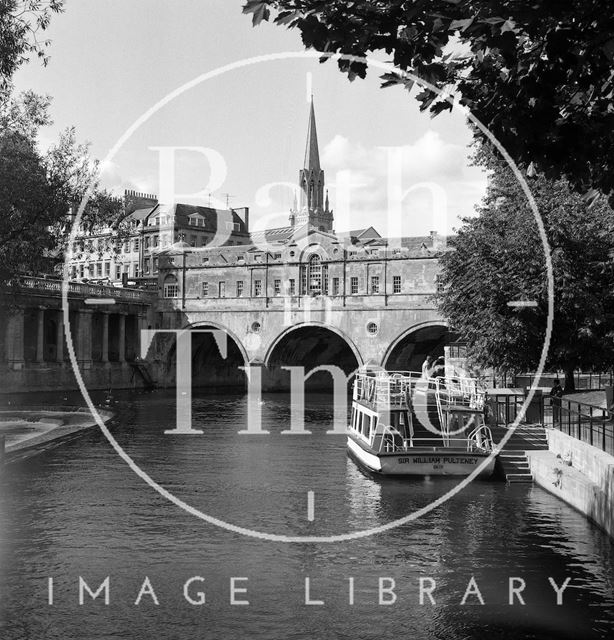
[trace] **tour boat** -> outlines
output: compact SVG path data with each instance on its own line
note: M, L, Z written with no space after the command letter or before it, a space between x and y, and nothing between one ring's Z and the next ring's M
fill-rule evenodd
M493 474L495 459L491 454L493 447L492 433L484 421L484 407L485 393L480 390L477 380L469 378L429 378L415 372L364 371L357 372L354 383L351 419L348 429L348 452L370 472L386 475L429 476L441 475L467 476L480 467L479 477L487 477Z

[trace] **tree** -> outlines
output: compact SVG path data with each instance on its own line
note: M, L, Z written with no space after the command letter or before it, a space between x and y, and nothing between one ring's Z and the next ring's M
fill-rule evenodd
M100 188L98 181L99 163L89 156L89 145L77 143L74 127L66 130L46 154L41 154L37 147L37 136L40 127L50 123L48 112L49 98L27 92L16 97L6 97L0 109L0 199L4 212L0 219L0 283L14 282L18 276L27 273L52 273L63 260L64 246L73 222L73 215L89 187L93 191L82 216L81 224L90 231L111 227L111 241L116 252L128 232L128 225L122 221L123 209L122 202L106 190Z
M63 10L64 0L0 0L0 88L5 89L15 71L33 54L39 57L45 65L48 59L46 53L49 41L40 39L42 33L48 28L52 15Z
M492 132L520 166L538 170L551 179L565 178L574 188L589 195L589 201L596 197L595 190L614 195L614 5L600 0L406 0L248 0L243 10L253 16L253 25L272 18L276 24L299 29L305 46L329 54L338 53L359 57L384 51L398 69L411 71L437 87L456 95ZM426 89L415 95L422 109L435 115L450 108L450 104ZM339 59L339 68L351 78L365 77L367 66L364 62ZM411 90L413 83L393 73L383 75L383 87L401 83Z
M72 206L73 214L77 210L86 194L90 190L88 201L82 213L80 224L90 234L99 229L112 226L115 230L114 240L116 245L120 245L127 230L121 220L122 202L109 191L100 187L99 180L100 165L98 160L92 159L89 153L89 143L77 143L75 127L70 127L62 133L57 144L51 147L46 157L46 161L49 181L59 200ZM62 234L70 232L69 224L62 224L60 230ZM72 223L72 217L64 219L64 223Z
M545 254L533 214L512 171L487 148L482 148L476 155L476 162L491 171L485 199L478 208L478 217L464 219L462 228L449 242L450 251L441 257L441 292L438 297L439 309L467 344L469 357L475 364L512 372L533 370L538 366L546 331L548 296ZM586 201L573 191L564 180L553 182L538 174L530 183L549 240L554 277L554 312L552 336L546 365L547 369L565 370L565 390L573 390L573 370L578 369L601 369L610 367L614 357L614 292L612 288L614 273L614 213L602 196L589 209ZM535 301L538 307L512 307L507 304L516 301Z
M65 212L58 208L58 202L47 177L46 167L43 159L36 150L33 143L25 136L13 131L5 131L0 136L0 199L3 211L0 221L0 283L11 282L17 274L29 272L45 272L52 268L52 261L49 256L56 244L57 239L50 229Z
M32 91L25 91L15 97L13 90L13 86L9 84L0 89L0 131L10 130L19 132L29 140L35 142L40 128L51 124L51 119L49 115L49 108L52 100L49 95L42 96Z

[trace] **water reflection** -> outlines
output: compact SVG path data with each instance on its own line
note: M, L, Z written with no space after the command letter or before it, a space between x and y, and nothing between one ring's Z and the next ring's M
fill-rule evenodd
M368 538L335 544L280 544L246 538L197 521L160 497L129 471L98 431L91 431L78 440L3 472L0 501L2 638L106 639L278 637L427 638L605 638L612 631L614 562L610 541L572 509L541 489L477 481L417 521ZM333 411L326 396L310 397L307 420L312 436L279 436L287 424L290 408L284 396L266 397L262 412L272 436L237 435L247 419L242 396L196 398L193 416L206 435L171 439L162 433L173 421L174 403L171 393L118 396L118 418L112 430L121 443L159 482L201 509L239 524L273 532L323 535L377 526L403 516L442 495L454 485L454 479L376 479L362 473L346 455L343 438L325 435ZM94 585L111 576L111 605L95 601L78 606L78 575ZM182 595L185 581L196 574L204 577L207 602L203 607L190 606ZM234 576L247 577L249 607L230 606L230 579ZM524 578L526 605L508 605L510 575ZM145 575L154 585L160 606L145 599L137 608L133 605ZM379 578L394 579L395 604L379 605ZM434 604L419 605L419 578L431 578L435 583ZM473 575L486 603L482 606L471 596L465 606L459 605ZM563 607L558 606L548 576L560 584L571 576ZM305 606L304 577L311 578L311 597L325 602L320 606ZM314 490L316 521L308 522L306 494ZM47 606L47 577L54 576L55 605ZM350 578L354 578L354 605L350 605Z

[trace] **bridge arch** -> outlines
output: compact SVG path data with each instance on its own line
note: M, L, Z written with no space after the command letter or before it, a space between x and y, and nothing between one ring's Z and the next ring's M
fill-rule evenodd
M450 331L448 323L443 320L423 322L404 331L391 342L382 359L381 366L389 370L411 370L420 371L421 365L429 354L436 357L444 355L444 346L454 339L454 334Z
M199 321L185 325L182 329L187 329L191 330L208 328L215 329L222 331L235 343L241 354L246 366L250 360L246 349L239 337L232 331L222 324L214 321L205 320L203 321Z
M314 321L310 321L295 324L285 329L272 341L267 350L264 360L265 366L271 364L271 355L279 343L286 337L293 332L302 328L311 327L316 327L330 332L335 334L345 342L351 350L357 361L359 367L364 364L363 359L358 349L355 344L349 336L337 328L322 322Z
M348 375L364 364L362 356L352 339L339 329L322 322L310 321L297 324L287 328L274 339L268 348L264 360L268 375L268 387L272 389L288 389L290 373L281 367L304 366L306 374L317 366L324 365L336 365ZM332 388L332 378L328 372L322 371L315 374L307 380L306 385L311 388L327 389Z
M192 384L194 388L227 387L246 387L246 374L239 368L245 366L250 362L247 352L239 337L222 324L212 321L205 320L183 325L182 330L193 331L191 352L192 360ZM199 333L197 329L212 329L222 331L227 337L227 351L226 358L222 358L215 336L211 333ZM176 372L176 343L174 339L166 355L166 367L169 372Z

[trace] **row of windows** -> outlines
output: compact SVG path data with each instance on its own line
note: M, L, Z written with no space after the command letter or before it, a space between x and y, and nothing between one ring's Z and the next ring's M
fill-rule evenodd
M129 277L139 277L142 275L154 275L158 273L158 257L151 260L145 260L143 264L143 270L142 274L138 262L131 263L117 264L115 266L114 276L116 280L121 280L122 273L126 273ZM71 271L72 279L88 277L111 277L111 262L99 262L87 264L73 265Z
M207 226L205 219L200 216L193 216L188 218L188 222L190 226L196 226L206 228ZM240 223L233 222L227 221L225 225L227 231L241 232L241 227Z
M209 297L217 294L220 297L226 297L226 281L218 282L217 290L214 289L215 285L208 282L203 282L201 292L203 297ZM379 276L372 276L370 283L370 294L376 294L380 293L380 281ZM260 278L253 281L253 296L258 297L263 295L263 282ZM340 278L335 277L331 279L331 295L335 296L340 295ZM350 294L355 295L359 293L359 278L354 276L350 278ZM287 281L286 294L292 296L296 295L296 279L290 279ZM278 296L282 294L282 279L274 279L273 286L274 295ZM401 276L393 276L393 293L401 293ZM235 282L236 288L236 297L242 297L245 291L244 282L240 280ZM323 293L328 294L327 288Z
M187 242L191 247L206 246L211 238L210 235L180 233L173 234L168 234L145 236L143 239L143 247L146 251L153 248L169 246L174 241L178 241ZM112 242L108 239L99 238L91 241L89 250L102 252L111 250L112 246ZM135 238L124 241L121 249L123 253L139 252L141 243L141 238ZM73 243L73 253L78 254L84 251L85 244L80 242ZM232 246L235 242L227 240L226 245ZM237 246L243 243L236 241Z

